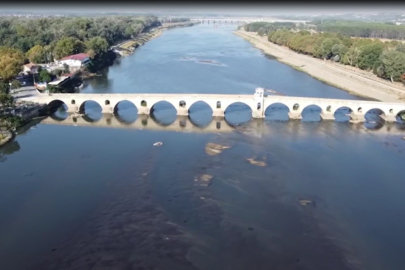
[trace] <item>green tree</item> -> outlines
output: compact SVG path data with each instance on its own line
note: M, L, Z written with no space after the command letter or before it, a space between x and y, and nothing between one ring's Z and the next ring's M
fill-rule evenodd
M345 54L343 59L343 63L348 64L352 66L356 66L358 61L359 53L360 55L360 50L357 48L353 46L349 48L346 54Z
M2 82L0 82L0 94L9 94L10 87L8 83Z
M24 63L24 54L20 51L16 49L5 47L0 47L0 76L6 83L15 77L16 77L21 70Z
M42 70L39 74L39 78L41 82L46 82L46 83L51 81L51 77L49 73L45 68L44 70Z
M360 52L358 58L358 66L360 69L364 69L368 70L373 68L374 64L379 58L383 50L383 45L378 43L373 43L375 44L370 44L363 46L360 50Z
M75 38L69 37L67 37L62 39L57 42L54 51L54 55L56 59L59 59L69 55L85 52L86 48L85 44L79 40Z
M389 50L382 52L380 60L381 60L385 75L391 80L391 82L395 81L399 81L401 77L401 75L405 73L405 53L393 50Z
M89 54L93 58L97 56L101 56L103 53L107 52L109 45L108 47L108 43L105 38L95 37L87 41L86 42L85 44Z
M40 45L36 45L30 49L26 54L31 63L43 63L47 62L46 59L46 53L44 49L45 48Z
M22 85L21 84L18 80L13 80L11 83L11 89L16 89L21 88Z
M14 100L12 96L8 94L5 94L1 93L0 96L0 104L3 106L11 106L9 107L13 106L14 102Z
M340 40L336 38L327 38L323 41L322 46L322 56L327 59L328 59L333 55L332 50L332 49L336 44L340 44Z

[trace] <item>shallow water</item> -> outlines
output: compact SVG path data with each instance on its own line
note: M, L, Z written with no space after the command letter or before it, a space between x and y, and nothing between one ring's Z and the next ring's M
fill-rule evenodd
M375 116L377 123L349 124L343 110L337 114L337 121L319 121L319 110L309 107L304 113L304 121L285 121L288 112L276 106L266 110L266 120L251 120L248 107L236 104L229 108L224 119L212 119L209 107L202 103L192 106L190 118L176 118L174 107L164 103L157 106L154 117L136 117L136 109L129 103L120 104L118 116L101 116L96 105L90 102L86 105L87 117L74 120L61 110L53 117L33 123L10 144L0 149L0 269L9 269L161 269L402 269L404 264L405 240L404 225L405 155L404 125L383 123ZM109 69L104 76L93 79L83 92L243 93L248 94L260 86L288 95L358 99L342 91L319 82L307 75L266 57L247 42L232 34L233 27L214 28L206 25L167 31ZM215 151L209 143L230 147ZM221 64L200 63L201 59ZM163 146L152 146L160 141ZM194 59L186 62L182 57Z

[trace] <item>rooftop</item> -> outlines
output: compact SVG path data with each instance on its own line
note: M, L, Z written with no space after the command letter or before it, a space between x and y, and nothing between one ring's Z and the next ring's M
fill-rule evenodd
M80 54L71 55L64 57L61 59L59 60L68 60L70 59L82 61L85 60L85 59L90 57L88 54L84 53L78 53Z

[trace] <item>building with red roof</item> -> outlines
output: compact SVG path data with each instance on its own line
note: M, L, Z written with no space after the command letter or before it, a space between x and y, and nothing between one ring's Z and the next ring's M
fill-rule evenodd
M66 64L70 67L75 68L79 68L84 66L88 64L91 60L89 55L85 53L80 53L78 54L71 55L61 58L61 59L57 61L60 65Z

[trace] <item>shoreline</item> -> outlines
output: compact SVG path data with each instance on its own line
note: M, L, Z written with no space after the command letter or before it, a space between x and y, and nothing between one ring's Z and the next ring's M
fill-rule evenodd
M13 139L15 135L14 133L10 131L5 131L7 132L1 132L3 133L1 134L6 136L2 138L0 140L0 147L1 147L5 145Z
M124 41L112 47L117 48L126 52L122 54L120 54L120 57L125 57L135 53L136 50L138 46L134 45L137 44L142 47L145 44L149 41L154 39L162 35L163 31L175 28L186 27L190 27L196 25L196 23L184 22L180 23L165 23L160 26L151 29L147 32L143 33L138 37ZM132 43L132 44L126 47L122 46L128 43ZM140 45L139 43L140 38L142 41Z
M297 53L287 48L272 43L268 41L266 36L259 36L254 32L247 32L243 30L236 30L233 33L249 42L264 53L275 57L277 61L289 65L295 69L306 73L312 77L322 82L342 90L359 97L380 101L389 102L405 102L405 87L401 87L383 82L381 78L368 78L367 74L363 71L359 71L355 70L351 71L347 70L343 67L337 66L342 64L336 63L329 63L325 60L317 59L307 55Z

